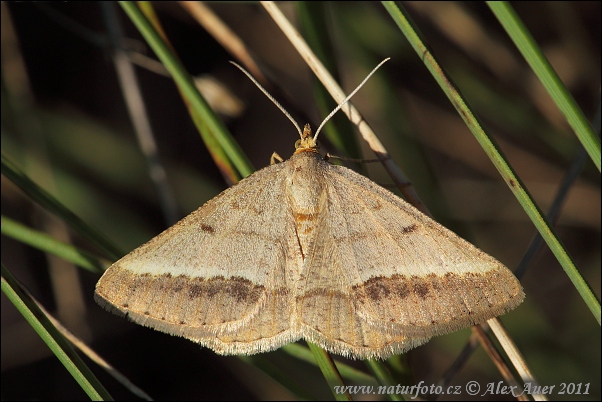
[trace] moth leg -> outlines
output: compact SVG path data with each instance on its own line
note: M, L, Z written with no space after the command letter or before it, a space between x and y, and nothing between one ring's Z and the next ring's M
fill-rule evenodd
M273 165L277 163L281 163L285 161L284 160L278 153L274 152L271 157L270 160L270 165Z
M387 156L383 159L359 159L351 158L340 156L333 155L327 152L323 160L327 161L330 159L338 159L344 161L358 163L372 163L381 162L386 160L391 159L390 155L385 155Z

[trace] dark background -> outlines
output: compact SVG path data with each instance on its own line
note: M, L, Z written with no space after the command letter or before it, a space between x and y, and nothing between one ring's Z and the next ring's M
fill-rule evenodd
M36 181L127 253L164 229L165 222L134 135L113 65L101 8L98 3L2 3L2 151ZM379 3L326 3L325 13L342 87L349 93L382 58L392 57L353 100L399 165L405 171L436 219L515 270L536 230L433 79ZM248 364L235 357L221 357L186 340L152 331L105 312L93 302L93 288L99 277L2 236L2 262L56 318L155 399L289 399L295 396L256 367L263 363L272 365L319 399L332 396L318 369L278 350ZM577 156L581 144L484 3L404 3L441 62L496 140L543 211L547 212L566 170ZM547 246L541 248L523 279L527 300L502 319L541 384L590 383L590 395L556 395L552 398L600 400L600 328ZM234 59L176 3L153 3L169 38L188 71L195 76L208 75L220 80L246 107L239 116L224 116L225 123L257 169L266 166L274 150L287 159L298 136L290 123L228 60ZM135 68L163 162L182 217L227 187L203 143L172 80L139 66ZM521 2L512 4L588 118L592 119L600 103L600 2ZM275 95L302 125L308 120L315 128L325 113L317 112L311 72L259 4L208 4L247 45L269 79ZM2 297L2 399L81 399L87 396L6 298ZM566 200L556 230L584 277L600 296L600 175L589 160ZM435 383L459 353L470 332L466 330L435 339L403 357L412 383ZM94 252L86 241L44 212L2 176L2 214ZM452 383L461 386L474 379L482 384L502 380L490 359L479 349ZM153 59L154 55L119 6L114 4L130 45ZM85 360L116 400L134 397L91 361ZM379 165L364 167L377 183L391 182ZM288 3L279 5L294 19L295 6ZM326 138L324 150L337 153ZM360 362L353 362L361 371L367 368ZM362 145L366 158L374 156Z

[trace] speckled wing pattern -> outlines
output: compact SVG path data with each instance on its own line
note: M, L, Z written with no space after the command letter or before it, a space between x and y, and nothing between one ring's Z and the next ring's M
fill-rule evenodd
M433 336L468 327L502 314L520 304L524 297L520 283L506 267L425 215L389 191L347 168L318 161L322 173L315 176L324 179L327 200L316 225L315 241L308 254L302 275L305 280L297 302L304 337L336 353L357 358L385 358L392 354L402 353L429 340Z
M182 336L208 347L221 354L252 354L274 350L287 343L303 338L335 353L354 358L385 358L425 343L432 337L485 321L518 306L524 297L520 283L506 267L423 214L389 191L351 170L326 163L313 147L300 148L289 160L260 170L216 197L172 227L113 264L102 277L96 288L96 301L110 310L126 315L133 321L170 334Z
M293 308L289 286L302 262L294 235L294 224L285 199L283 164L275 164L262 169L216 197L173 226L113 264L97 284L95 298L104 307L114 312L126 315L134 322L174 335L179 335L209 347L221 354L249 354L272 350L297 339L290 326Z

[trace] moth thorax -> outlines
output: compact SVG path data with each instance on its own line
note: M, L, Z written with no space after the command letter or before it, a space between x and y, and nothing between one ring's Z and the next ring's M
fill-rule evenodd
M297 231L303 250L308 244L303 244L305 240L309 241L315 228L318 223L318 218L325 207L327 195L324 187L323 176L321 169L322 163L325 163L317 153L302 153L293 156L290 161L293 163L291 167L292 171L289 180L288 187L290 204L296 224Z

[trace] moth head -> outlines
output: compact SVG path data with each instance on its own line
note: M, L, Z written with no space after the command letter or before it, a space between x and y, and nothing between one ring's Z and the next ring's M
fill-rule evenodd
M312 137L312 131L310 125L306 124L301 135L301 139L296 141L295 144L296 153L301 150L301 151L306 150L315 150L319 148L319 143L313 135Z

